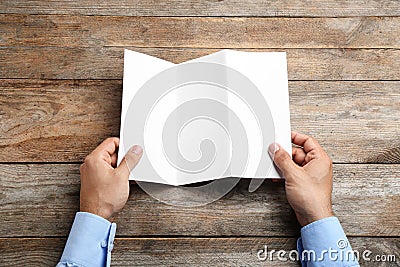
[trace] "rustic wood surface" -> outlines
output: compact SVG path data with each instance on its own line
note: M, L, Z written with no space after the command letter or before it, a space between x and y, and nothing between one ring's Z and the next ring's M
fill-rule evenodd
M400 0L341 1L327 0L302 1L241 0L207 1L160 0L156 1L94 1L90 0L74 1L2 0L0 4L0 154L0 266L54 266L60 256L79 202L79 165L85 156L105 138L119 135L122 85L123 50L127 48L178 63L227 48L251 51L287 51L292 129L315 136L334 160L334 183L333 206L355 250L372 250L372 255L395 255L396 262L360 262L364 266L400 266ZM116 266L299 266L295 262L258 261L256 254L266 244L272 249L294 250L300 228L286 200L283 184L267 181L254 193L248 193L248 180L242 180L227 196L216 202L200 208L179 208L158 203L133 183L128 204L117 219L118 229L112 264Z
M1 128L0 145L4 152L0 154L0 162L79 162L106 137L119 135L122 80L50 80L28 79L0 79L0 101L2 108L1 116L4 123ZM292 129L307 133L318 139L335 162L346 163L400 163L400 141L398 137L400 133L400 81L291 81L289 85ZM86 131L81 131L84 125Z
M1 48L0 61L3 63L0 70L0 78L30 78L53 79L122 79L123 61L123 47L100 47L96 48L74 47L48 47L14 46ZM287 51L288 69L289 80L398 80L400 65L400 49L243 49L247 51ZM126 47L133 50L161 58L175 63L179 63L215 52L221 49L183 48L158 48Z
M183 208L162 204L145 193L136 185L131 185L130 199L118 218L118 236L173 236L177 235L192 236L284 236L291 237L298 236L298 227L293 213L286 200L283 188L284 184L267 181L254 193L248 193L248 180L244 180L231 192L220 201L202 207L192 208ZM0 230L0 237L29 236L66 236L75 213L79 208L79 164L0 164L1 191L0 200L0 216L3 220ZM334 210L341 220L347 233L352 236L400 236L400 211L398 207L400 200L400 170L397 164L334 164L334 189L333 200ZM12 231L18 224L18 232Z
M112 266L202 266L206 267L213 266L299 266L296 262L288 261L278 261L276 253L272 260L259 261L256 253L267 245L268 250L285 250L287 259L289 254L296 246L296 238L251 238L244 238L116 238L115 243L115 248L112 255ZM54 266L61 255L65 239L61 238L22 238L8 239L0 238L0 249L2 253L2 259L0 266ZM361 252L367 249L371 251L370 261L360 260L361 266L399 266L399 261L389 262L372 262L376 255L386 255L388 249L392 250L395 257L400 259L400 238L361 238L355 237L349 239L353 249Z
M100 2L90 0L72 1L67 0L53 1L25 0L26 1L4 0L0 2L0 10L4 13L41 14L70 14L103 15L146 16L249 16L253 17L258 16L270 16L274 17L278 16L291 17L314 17L318 16L327 17L354 16L400 16L400 3L396 0L372 0L368 1L358 0L347 0L343 1L325 0L303 1L304 0L284 1L260 0L229 0L225 1L213 0L208 1L182 0L133 1L127 0L114 1L110 0L104 0Z
M0 46L50 46L73 47L114 46L126 47L130 46L143 47L161 47L222 48L338 48L400 48L400 17L365 17L343 18L232 18L150 17L86 16L22 15L0 15L1 28L3 36Z

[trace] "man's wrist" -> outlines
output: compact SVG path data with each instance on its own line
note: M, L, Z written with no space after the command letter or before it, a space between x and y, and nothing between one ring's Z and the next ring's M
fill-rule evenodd
M326 218L335 216L333 211L332 208L328 207L325 208L320 210L316 212L315 210L307 214L303 215L297 216L299 222L302 227L312 223Z
M80 207L80 212L85 212L93 214L101 217L109 221L109 222L113 222L114 217L112 211L111 213L110 209L106 209L99 207L96 205L91 205L85 202L81 202Z

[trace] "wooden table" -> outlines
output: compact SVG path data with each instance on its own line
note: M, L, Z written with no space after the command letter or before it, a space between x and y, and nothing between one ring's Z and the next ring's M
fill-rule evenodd
M363 262L367 266L400 266L400 10L400 2L395 0L346 1L320 0L269 1L265 0L223 1L162 0L154 1L67 1L1 0L0 5L0 182L0 266L53 266L58 261L79 202L79 165L85 156L105 138L119 135L122 83L123 49L127 48L178 63L225 48L255 51L287 51L292 129L312 135L318 139L334 161L334 208L354 248L360 251L368 249L375 255L395 255L397 260L391 263ZM179 208L162 204L148 196L136 185L132 185L130 198L124 210L117 219L118 229L112 260L113 266L297 266L296 262L258 261L256 253L266 245L271 249L288 251L295 248L299 227L285 197L282 183L265 182L255 193L248 193L248 181L241 181L234 190L218 202L199 208Z

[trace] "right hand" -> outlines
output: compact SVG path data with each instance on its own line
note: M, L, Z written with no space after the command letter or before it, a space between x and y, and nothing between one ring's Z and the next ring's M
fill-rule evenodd
M289 154L278 144L271 144L269 148L270 155L273 156L274 163L282 173L285 178L285 183L286 195L289 203L293 209L300 224L302 226L324 218L333 216L332 203L332 161L316 140L306 135L295 132L291 132L292 143L301 147L292 147L292 160Z
M136 145L130 149L117 168L117 152L119 145L119 138L113 138L109 138L104 141L90 154L86 157L84 163L80 166L81 179L80 202L80 210L98 215L108 220L112 221L116 214L123 208L127 201L129 196L129 176L130 172L138 163L143 153L142 147Z

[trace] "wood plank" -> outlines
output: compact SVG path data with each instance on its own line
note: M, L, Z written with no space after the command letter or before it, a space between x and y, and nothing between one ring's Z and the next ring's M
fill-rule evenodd
M2 35L0 46L51 46L74 47L120 46L155 47L228 48L372 48L400 48L400 17L367 17L345 18L206 18L181 17L177 18L165 17L122 17L86 16L22 15L8 14L0 16L0 31Z
M0 85L0 109L1 123L0 147L5 153L9 152L8 157L2 157L0 161L17 162L30 161L34 162L47 161L82 161L88 152L98 145L104 139L104 135L113 136L119 136L122 85L121 81L112 80L88 81L71 80L67 81L47 80L1 80Z
M116 240L116 244L117 248L112 256L113 264L117 266L126 266L128 261L132 261L141 266L153 265L160 266L270 266L298 266L298 262L286 261L279 261L275 253L272 261L268 260L263 261L259 261L256 253L267 245L269 249L278 251L283 249L288 255L291 250L296 250L296 239L290 238L224 238L217 239L213 238L190 239L186 238L181 239L120 239ZM351 238L349 241L354 249L361 252L367 249L371 251L371 259L377 255L395 255L395 262L389 263L395 266L400 263L400 238L389 239L379 238ZM361 264L368 264L368 266L388 266L387 263L370 264L366 261L360 260ZM118 253L125 252L123 256Z
M296 262L290 260L289 256L292 250L296 249L296 238L273 238L263 237L261 238L119 238L115 239L115 245L112 255L112 266L230 266L299 266ZM0 248L2 252L2 259L1 266L17 265L22 266L53 266L57 264L63 250L65 239L59 238L17 238L15 239L0 239ZM360 252L360 266L398 266L400 262L400 238L373 238L359 237L350 239L353 250ZM265 249L265 244L270 252L282 250L286 252L285 257L289 261L279 261L277 254L273 253L272 260L260 261L257 256L258 251ZM368 259L375 260L377 255L382 256L394 255L394 260L389 262L367 261L362 258L362 253L367 250L371 251Z
M275 236L296 237L300 230L296 219L286 200L283 183L267 181L254 193L248 193L249 179L241 181L228 195L216 202L205 206L194 208L183 208L163 204L144 193L136 184L131 185L130 200L116 220L118 224L118 235L127 236ZM0 215L2 222L0 229L0 237L47 236L66 236L71 225L75 213L79 208L79 164L0 164ZM400 211L397 206L400 201L400 165L396 164L381 165L359 164L334 164L334 190L333 203L335 212L340 219L347 234L351 236L400 236Z
M0 83L0 116L2 123L0 129L0 147L3 152L0 156L0 162L79 162L105 138L111 136L119 136L122 83L120 80L56 80L2 79ZM335 162L348 163L400 163L400 143L398 139L400 132L400 82L320 82L306 82L294 81L289 83L292 129L309 134L317 138Z
M0 47L0 60L2 64L0 68L0 78L30 78L63 79L121 79L123 71L123 47L83 48L39 47ZM288 73L290 80L399 80L400 58L400 49L249 49L245 51L287 51ZM220 49L165 48L150 48L128 47L127 48L161 58L175 63L179 63L215 52Z
M382 83L378 82L346 82L342 83L328 82L319 83L315 82L289 82L291 121L292 129L300 132L304 132L316 138L335 162L384 163L398 163L400 159L400 142L396 140L400 133L400 88L397 82Z
M84 0L78 2L72 1L56 1L46 2L35 0L16 1L10 0L3 0L0 4L1 13L42 14L70 14L103 15L146 16L259 16L310 17L371 16L400 16L400 5L398 1L394 0L375 0L365 1L359 0L345 1L325 0L305 1L299 0L289 1L255 0L206 1L168 0L146 1L136 1L122 0L117 2L109 0L100 1Z

